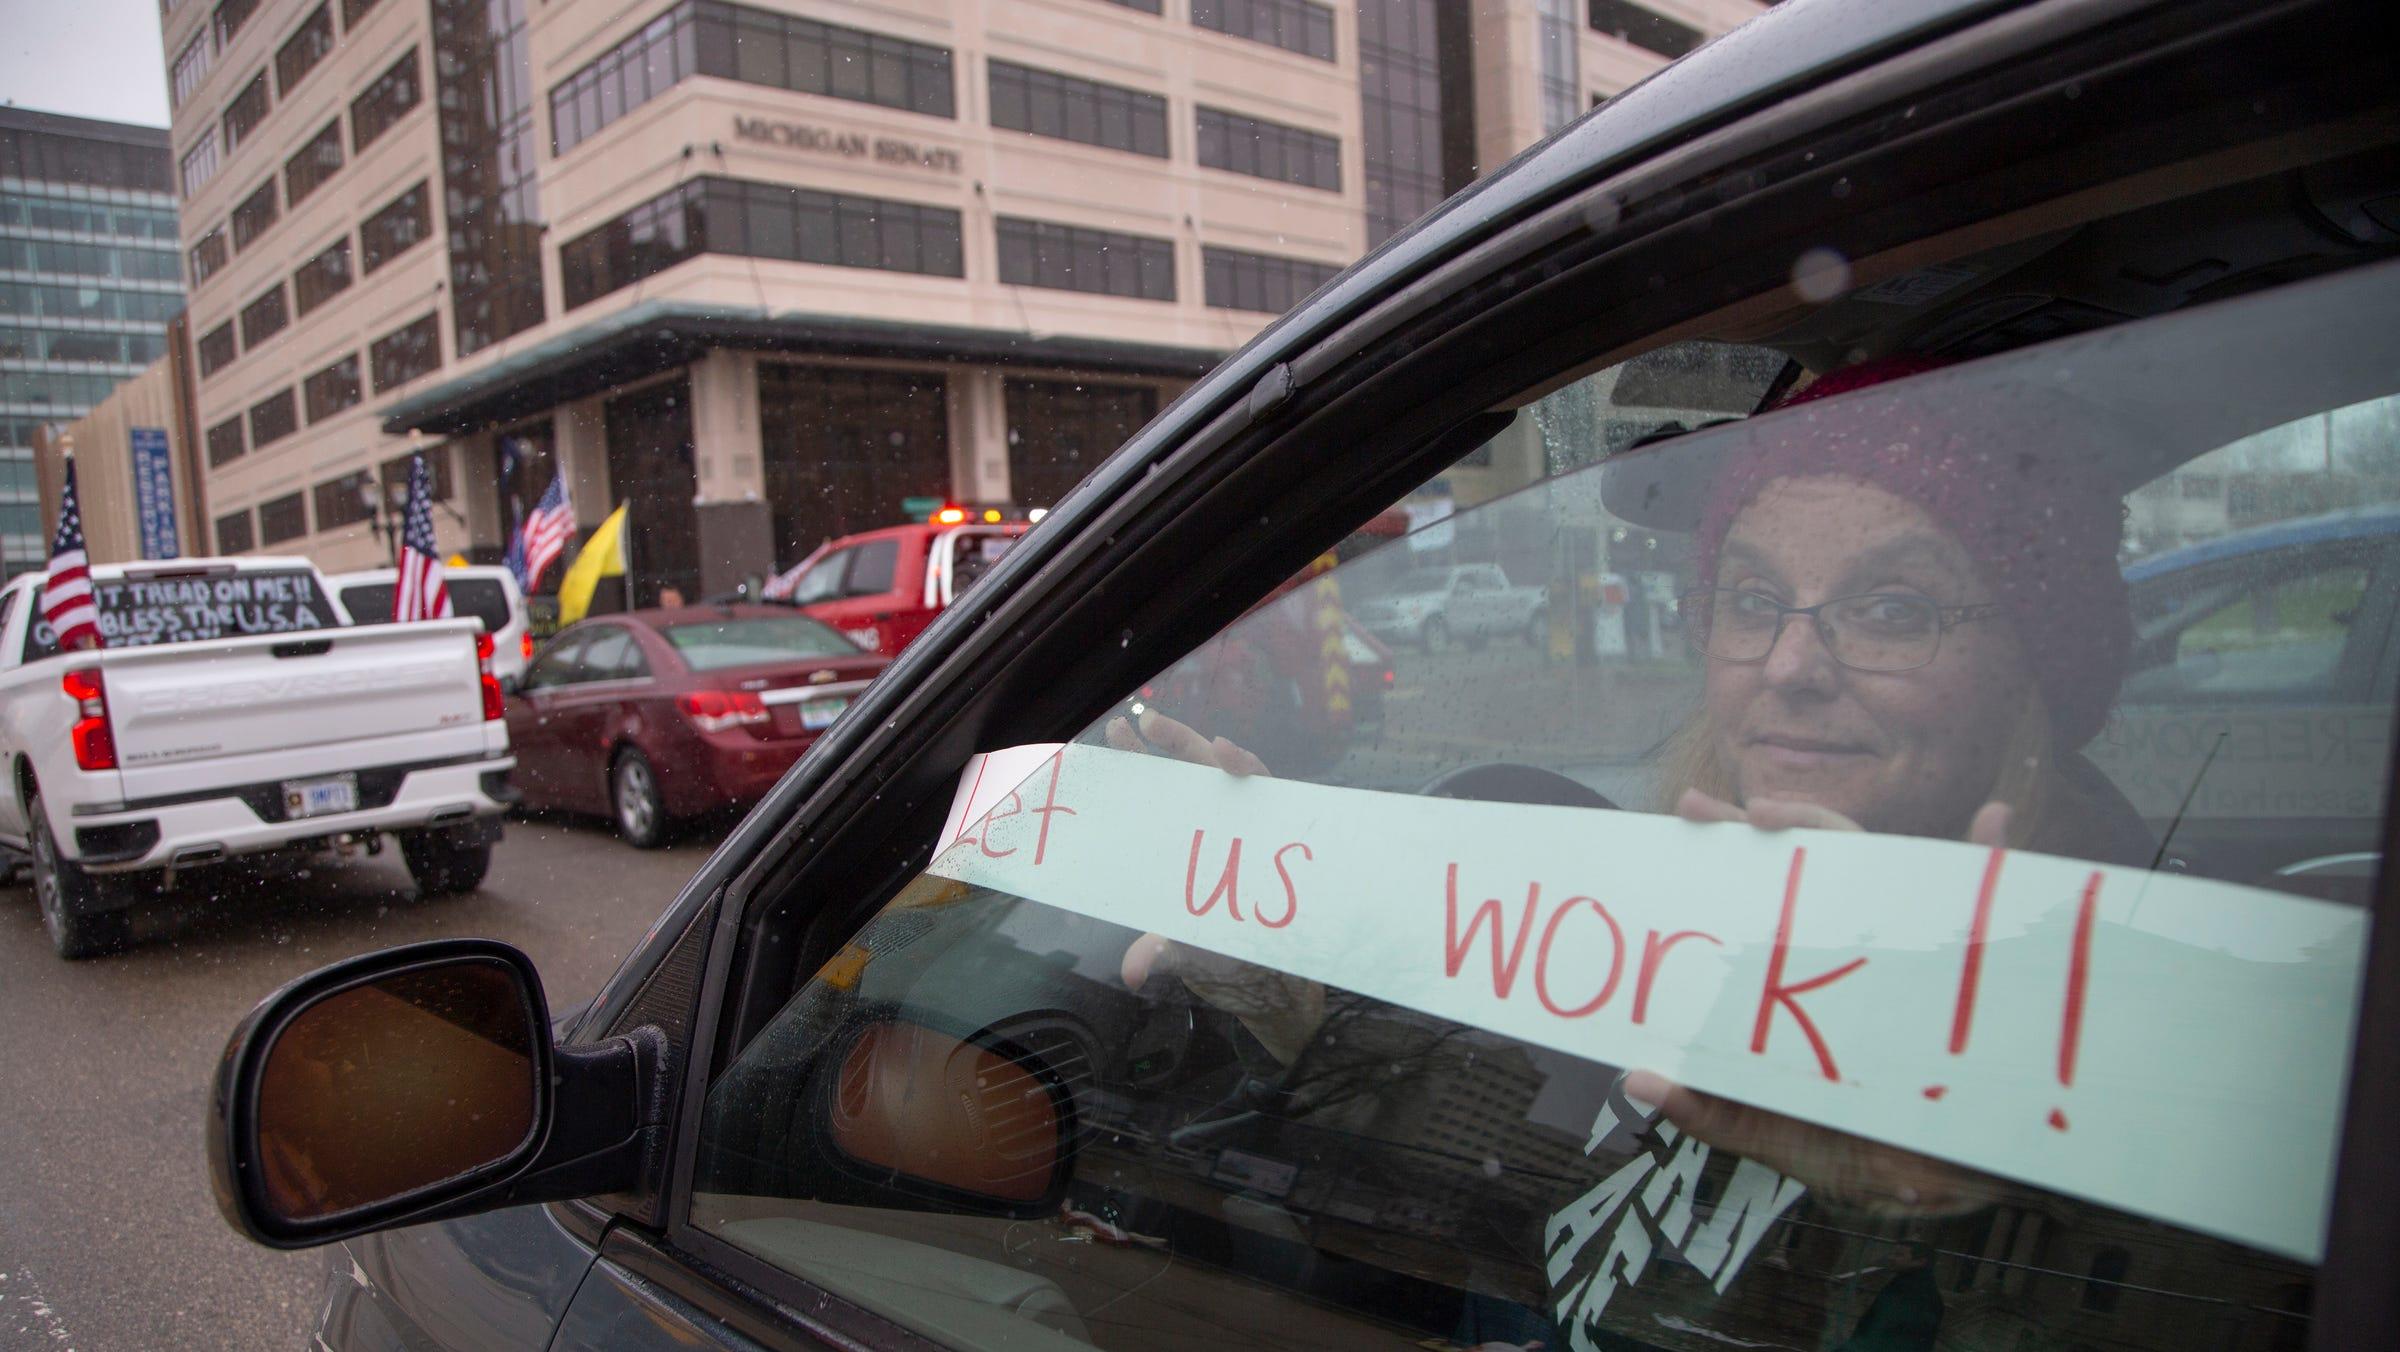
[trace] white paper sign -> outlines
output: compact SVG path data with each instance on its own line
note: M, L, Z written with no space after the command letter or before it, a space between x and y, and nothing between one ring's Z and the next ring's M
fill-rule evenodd
M2362 911L2258 889L1919 838L1694 824L1651 814L1449 800L1236 776L1161 758L1076 745L1024 747L974 758L962 780L932 872L1179 941L1604 1064L1649 1069L1702 1090L2312 1262L2320 1256L2365 944Z

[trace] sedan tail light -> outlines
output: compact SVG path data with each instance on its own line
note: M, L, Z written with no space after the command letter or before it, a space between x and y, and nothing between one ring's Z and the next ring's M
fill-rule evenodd
M769 723L772 716L757 693L745 691L697 690L676 696L676 705L699 730L713 733L740 727L758 727Z
M117 769L118 761L106 703L102 673L97 667L69 670L62 677L62 691L77 704L77 718L71 729L71 744L78 768L89 771Z
M488 634L477 634L476 649L484 721L497 721L505 718L505 697L499 682L492 670L491 661L494 650L494 639Z

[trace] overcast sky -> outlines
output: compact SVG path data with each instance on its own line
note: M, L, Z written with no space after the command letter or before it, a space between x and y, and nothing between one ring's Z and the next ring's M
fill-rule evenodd
M159 0L0 0L0 99L24 108L164 127L169 113L161 46Z

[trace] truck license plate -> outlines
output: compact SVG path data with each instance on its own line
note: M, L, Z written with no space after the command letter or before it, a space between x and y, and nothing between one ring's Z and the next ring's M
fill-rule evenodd
M358 790L355 775L342 775L326 778L286 781L283 787L287 818L300 818L355 811L358 807Z
M830 727L847 706L847 697L832 698L803 701L800 705L800 715L804 730L815 731Z

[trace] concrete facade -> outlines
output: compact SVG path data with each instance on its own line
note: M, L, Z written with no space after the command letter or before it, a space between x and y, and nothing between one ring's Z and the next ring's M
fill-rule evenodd
M1367 122L1360 30L1442 36L1441 70L1463 77L1441 111L1451 187L1545 134L1536 85L1546 71L1536 0L1365 0L1260 4L1287 27L1229 34L1237 8L1198 0L793 0L475 5L436 0L231 0L177 5L165 21L188 266L191 334L203 351L195 401L219 546L307 552L331 569L378 563L388 547L376 509L349 505L411 448L447 459L452 490L436 521L443 550L496 559L511 515L558 468L587 527L631 499L637 577L647 544L655 584L710 588L793 561L824 534L890 523L912 496L1035 507L1320 279L1369 248L1373 160L1400 143ZM1664 56L1574 22L1574 101L1586 107L1665 62ZM368 270L373 218L422 183L426 232ZM1652 9L1712 36L1762 9L1755 0L1655 0ZM347 245L349 283L299 313L302 266ZM497 483L500 438L513 438L543 469L514 486ZM443 80L499 118L453 118L445 160ZM433 315L433 364L378 356L412 353L408 325ZM354 359L357 396L345 405L339 364ZM1163 111L1165 155L1140 127ZM826 204L832 226L811 238L808 212Z

